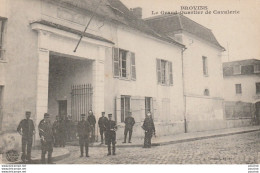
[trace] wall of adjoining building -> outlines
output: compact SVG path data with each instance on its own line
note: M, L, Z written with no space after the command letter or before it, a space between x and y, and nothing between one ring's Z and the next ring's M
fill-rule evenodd
M224 79L224 83L225 91L224 89L225 100L230 101L238 101L255 103L256 101L260 99L260 94L257 94L256 91L256 83L259 83L260 81L260 76L252 74L253 75L242 75L230 76L226 76ZM236 94L236 89L235 84L241 84L242 92L241 94Z

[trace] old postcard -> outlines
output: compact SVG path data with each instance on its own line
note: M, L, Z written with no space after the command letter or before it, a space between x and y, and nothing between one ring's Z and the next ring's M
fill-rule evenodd
M25 164L260 164L260 17L260 0L254 0L134 0L0 0L0 163L5 164L1 167L2 171L10 170L9 164L13 165L12 169L23 172ZM259 170L256 165L249 168Z

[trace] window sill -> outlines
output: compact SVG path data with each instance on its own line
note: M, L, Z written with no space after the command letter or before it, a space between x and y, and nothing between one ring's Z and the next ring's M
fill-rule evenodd
M3 59L0 59L0 63L7 63L7 60Z

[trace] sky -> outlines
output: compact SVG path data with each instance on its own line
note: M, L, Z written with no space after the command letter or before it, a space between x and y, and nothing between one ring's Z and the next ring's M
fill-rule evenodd
M205 10L203 14L190 14L186 15L186 16L200 24L203 25L212 30L220 44L228 50L223 53L223 62L228 61L232 61L246 59L260 59L260 0L193 0L120 0L129 8L141 7L143 10L143 18L155 16L152 11L156 12L167 11L180 11L182 6L207 6L208 10L213 12L215 10L221 11L228 10L235 10L239 11L239 14L205 14Z

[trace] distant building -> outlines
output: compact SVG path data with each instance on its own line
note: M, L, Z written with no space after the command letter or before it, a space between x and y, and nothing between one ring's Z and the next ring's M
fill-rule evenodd
M158 32L177 40L188 47L183 53L183 68L185 109L185 113L187 124L187 132L219 129L226 127L226 122L224 116L223 101L224 103L223 90L223 77L222 70L221 53L225 50L218 42L211 30L182 15L162 15L145 19L146 23Z
M259 118L260 100L260 60L254 59L249 59L247 60L235 61L223 63L223 67L224 85L225 88L224 93L226 102L225 103L226 118L235 121L237 121L237 125L247 125L251 124L258 123Z

